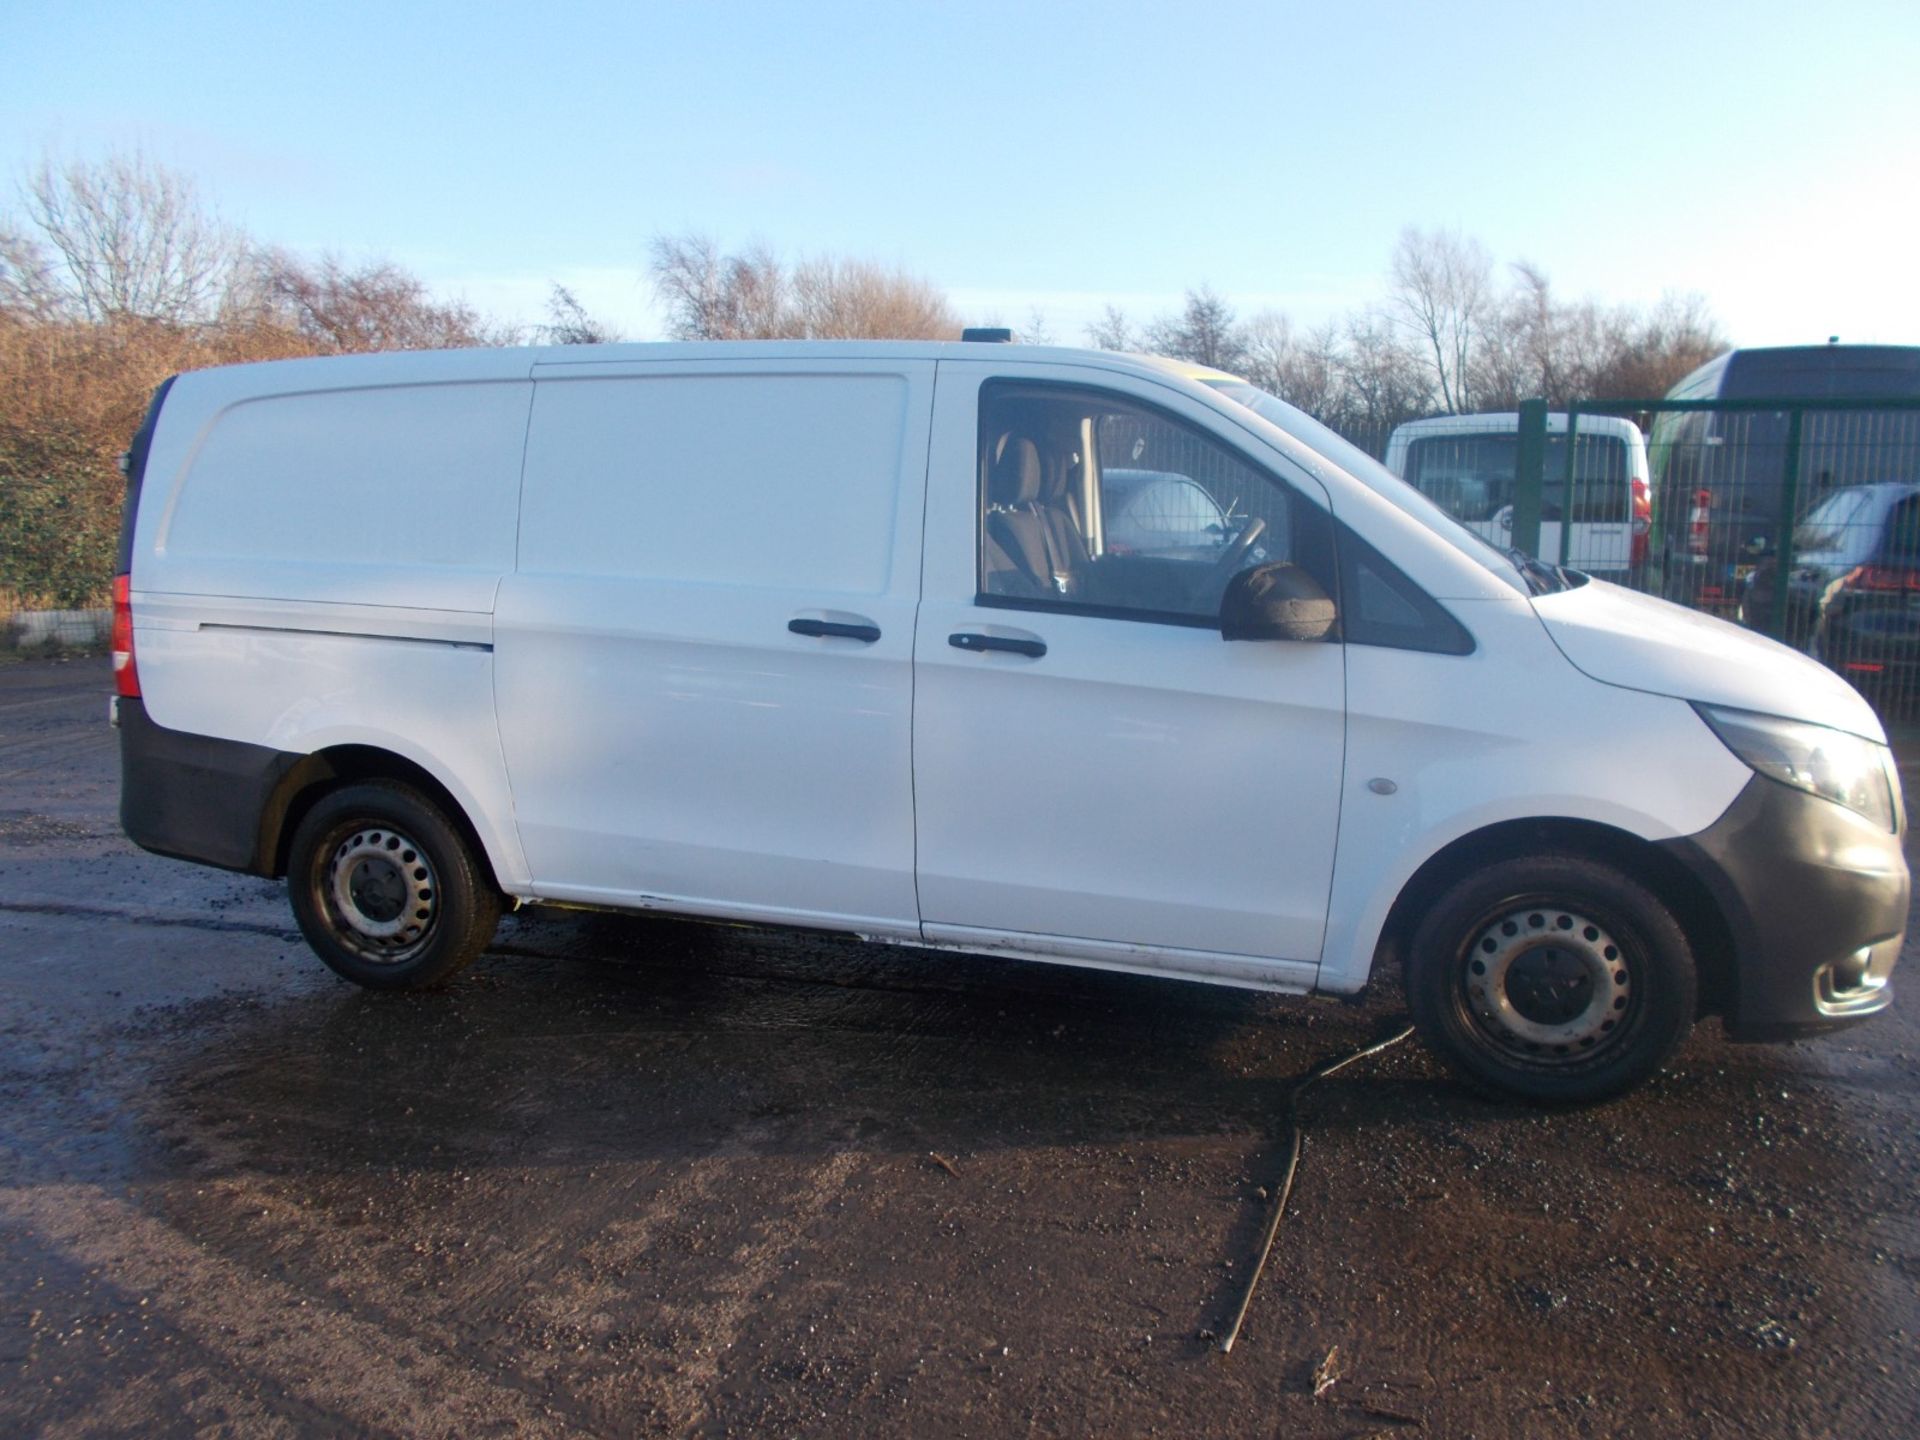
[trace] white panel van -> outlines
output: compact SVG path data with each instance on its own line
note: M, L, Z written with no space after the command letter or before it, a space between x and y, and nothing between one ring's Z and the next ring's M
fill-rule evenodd
M1645 566L1653 521L1649 461L1645 437L1634 422L1617 416L1581 415L1574 430L1571 498L1569 494L1567 414L1551 413L1548 418L1538 557L1623 584ZM1384 464L1472 531L1502 550L1512 548L1519 423L1517 411L1435 417L1397 426L1389 440Z
M193 372L163 385L132 449L114 632L125 829L151 851L287 880L297 922L325 963L363 986L437 986L485 949L503 907L555 902L824 928L936 951L981 952L1287 992L1357 993L1380 967L1401 967L1420 1032L1471 1080L1543 1101L1611 1095L1656 1071L1705 1012L1750 1039L1812 1033L1883 1009L1908 910L1901 795L1880 721L1831 671L1767 639L1559 567L1510 559L1329 431L1235 377L1151 358L995 344L792 343L493 350L294 361Z

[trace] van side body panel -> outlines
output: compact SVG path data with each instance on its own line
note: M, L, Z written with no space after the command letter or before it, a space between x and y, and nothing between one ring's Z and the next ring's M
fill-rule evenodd
M1365 985L1391 907L1420 866L1455 840L1504 821L1548 818L1592 821L1653 842L1703 831L1726 811L1753 776L1683 701L1607 685L1585 677L1564 659L1525 599L1508 602L1455 602L1455 612L1481 644L1471 657L1423 655L1363 646L1348 646L1349 740L1340 840L1319 988L1350 994ZM1393 789L1381 795L1375 781L1389 782Z
M299 756L339 745L369 746L399 755L436 777L465 810L505 891L524 895L527 885L494 718L491 613L494 596L511 561L516 528L521 451L531 393L525 362L483 353L248 366L182 375L172 387L155 432L134 532L131 597L145 717L164 731Z

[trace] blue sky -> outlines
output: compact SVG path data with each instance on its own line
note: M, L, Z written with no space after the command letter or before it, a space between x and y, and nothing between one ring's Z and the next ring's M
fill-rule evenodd
M8 3L0 13L0 173L11 185L41 153L87 156L131 144L192 173L222 212L271 243L396 260L486 309L531 321L556 278L637 339L658 334L643 269L650 236L697 228L730 245L761 239L783 254L848 253L911 267L944 287L967 317L1022 324L1035 304L1065 342L1110 299L1142 319L1205 282L1247 311L1273 306L1307 322L1383 297L1388 254L1402 225L1457 227L1482 239L1497 258L1541 264L1564 295L1645 303L1666 290L1700 291L1737 342L1920 341L1920 4L1601 4L1047 4L492 4Z

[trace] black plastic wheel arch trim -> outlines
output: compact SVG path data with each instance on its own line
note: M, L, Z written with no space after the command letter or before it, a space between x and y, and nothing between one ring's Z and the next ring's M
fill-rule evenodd
M121 763L121 824L127 834L139 847L165 856L268 877L275 875L281 781L308 757L263 746L169 729L151 720L140 697L122 697L118 704Z

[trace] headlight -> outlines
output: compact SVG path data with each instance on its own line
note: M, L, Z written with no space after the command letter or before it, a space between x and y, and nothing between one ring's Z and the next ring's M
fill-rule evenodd
M1737 756L1760 774L1849 808L1892 831L1895 827L1894 780L1890 771L1890 751L1887 747L1835 729L1758 713L1696 705L1696 710L1719 737Z

